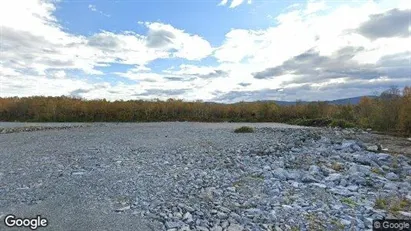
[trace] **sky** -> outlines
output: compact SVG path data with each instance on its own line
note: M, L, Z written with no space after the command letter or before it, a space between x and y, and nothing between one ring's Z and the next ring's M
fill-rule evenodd
M22 96L72 96L86 99L131 100L141 99L145 100L174 98L188 101L201 100L227 103L262 100L308 101L327 100L377 94L392 86L403 87L411 84L411 0L353 0L347 1L297 0L93 0L1 0L0 7L0 97Z

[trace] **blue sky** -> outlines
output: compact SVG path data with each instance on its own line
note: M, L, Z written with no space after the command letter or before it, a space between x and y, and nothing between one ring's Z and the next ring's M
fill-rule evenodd
M371 94L392 86L404 87L411 84L411 55L410 24L411 4L406 0L377 0L334 1L312 0L305 1L267 0L215 0L144 1L118 0L103 1L45 0L5 0L0 3L1 38L0 73L0 96L61 95L73 95L91 99L104 98L109 100L126 99L179 98L187 101L200 99L209 101L228 102L263 100L327 100Z
M116 1L63 1L59 4L55 14L63 23L67 31L77 34L86 35L90 35L98 32L104 30L115 32L128 31L134 31L138 33L147 33L147 28L138 24L139 21L146 22L161 22L166 24L170 24L177 28L182 29L201 36L208 40L212 45L217 46L223 42L224 36L231 28L254 29L264 29L271 25L275 24L275 20L269 19L269 15L277 15L287 7L299 1L256 1L252 4L243 4L233 9L228 7L218 6L218 1L209 0L193 1L184 0L178 1L139 1L120 0ZM90 12L90 4L98 10L93 13Z

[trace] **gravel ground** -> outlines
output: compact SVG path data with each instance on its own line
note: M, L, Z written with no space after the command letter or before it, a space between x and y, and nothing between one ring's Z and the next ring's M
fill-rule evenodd
M58 123L60 122L52 123L42 123L24 122L0 122L0 128L13 128L32 127L64 127L71 126L69 127L84 125L91 124L89 123Z
M342 130L319 128L308 128L272 123L247 124L256 128L256 133L242 134L233 133L233 129L246 124L234 123L196 123L177 122L173 123L111 123L63 125L64 129L46 129L41 125L31 132L21 132L8 125L7 131L0 135L0 216L2 221L7 214L14 214L20 217L32 217L39 214L48 219L49 225L41 230L211 230L215 231L268 230L370 230L372 219L385 217L411 219L411 159L403 155L392 155L381 152L376 143L364 143L359 140L348 138L365 132L354 130ZM2 222L0 230L12 230L5 228Z

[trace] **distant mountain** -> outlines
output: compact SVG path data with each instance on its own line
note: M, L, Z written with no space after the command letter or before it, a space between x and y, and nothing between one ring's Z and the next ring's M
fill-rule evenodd
M350 105L355 105L359 103L362 97L365 97L376 98L376 96L358 96L360 97L356 97L340 99L328 101L323 101L321 102L326 102L330 104L339 105L347 105L352 104ZM273 101L279 105L283 106L290 105L295 105L296 103L296 101ZM317 101L299 101L299 103L304 104L308 104L312 102L319 102Z

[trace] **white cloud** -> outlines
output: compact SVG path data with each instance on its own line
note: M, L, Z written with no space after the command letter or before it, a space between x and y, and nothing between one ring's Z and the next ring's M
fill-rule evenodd
M97 9L95 5L89 4L88 7L91 11L97 11Z
M91 11L96 12L97 12L102 15L107 17L111 17L111 15L107 14L102 11L97 9L95 5L89 4L88 7Z
M156 23L145 23L150 31L161 30L167 30L174 34L175 38L171 47L155 49L147 47L148 36L131 32L113 33L106 30L88 37L75 35L65 32L53 14L56 9L52 1L20 0L9 1L0 8L0 20L2 24L2 31L1 38L2 52L0 70L8 76L29 73L40 75L48 74L52 75L49 69L58 69L57 76L62 77L63 70L76 69L91 75L100 75L104 73L95 68L101 66L106 66L111 63L118 63L144 66L155 59L177 57L193 60L199 60L211 54L212 48L210 44L199 36L190 34L166 24ZM93 11L99 11L92 5L88 6Z
M199 35L193 34L169 24L154 22L137 22L148 29L148 34L140 34L130 31L119 32L101 31L90 36L72 35L63 28L53 14L56 8L53 1L14 0L0 7L0 20L2 24L2 54L0 58L0 96L12 96L76 94L88 98L99 98L103 96L108 99L166 98L170 95L188 100L200 99L204 100L221 99L233 100L263 97L280 97L293 99L299 90L312 99L363 94L364 86L369 85L371 90L393 83L403 84L406 69L398 70L394 76L361 78L355 79L358 74L353 69L325 80L306 73L293 73L290 67L301 66L293 71L306 71L304 64L289 62L297 55L312 55L309 63L314 63L311 71L327 67L334 68L336 61L335 54L342 49L349 47L360 47L339 60L345 60L340 66L368 67L363 69L374 74L367 68L378 63L379 67L385 67L381 62L381 57L391 62L402 61L404 52L411 52L410 37L391 37L370 39L360 33L357 29L376 14L381 14L395 8L402 10L410 9L409 1L395 0L344 2L332 4L321 1L309 1L305 4L294 5L281 14L273 17L278 24L261 30L233 29L227 32L221 46L213 48L210 43ZM135 83L104 83L105 72L98 69L114 63L127 64L134 67L122 72L109 73L135 81ZM179 58L193 61L173 69L152 71L148 66L153 60ZM91 82L79 77L75 78L69 74L71 70L78 70L88 75L100 75L101 82ZM252 74L265 71L282 73L278 76L257 79ZM236 7L244 3L244 0L222 0L220 4ZM210 56L216 58L218 65L205 65L200 62ZM91 11L99 12L95 5L88 5ZM282 66L285 70L269 69ZM363 87L353 87L353 82Z
M242 4L243 4L244 0L232 0L230 5L229 8L233 8L237 7ZM223 6L228 4L228 0L223 0L217 5L222 6ZM247 0L247 4L251 4L252 2L252 0Z
M230 6L230 8L234 8L242 4L244 0L232 0L232 2Z
M164 42L165 43L163 48L166 50L176 50L172 56L175 57L184 58L190 60L199 60L208 56L212 53L213 49L208 41L204 39L197 35L194 35L187 33L183 30L178 29L168 24L159 23L155 22L156 23L145 23L151 33L156 33L156 37L153 37L153 41L155 39L157 43L160 42L162 46ZM150 36L147 38L150 39Z
M32 95L56 95L67 94L78 89L78 93L86 97L102 96L110 98L112 94L108 92L112 87L114 92L120 88L113 86L102 89L98 87L99 94L93 94L98 91L94 88L95 83L88 83L84 81L70 79L67 74L67 70L79 70L88 75L105 75L97 67L107 66L113 63L135 65L137 67L119 75L124 77L143 82L136 86L177 88L182 85L174 82L167 83L159 74L149 73L150 69L145 66L155 59L164 59L176 57L192 60L200 60L211 54L213 50L209 42L197 35L187 33L170 25L159 23L143 23L151 31L169 31L174 37L171 46L153 48L146 46L150 36L127 31L119 33L103 31L88 37L70 34L64 30L53 14L56 8L53 1L21 0L9 1L0 8L0 20L2 24L1 44L2 48L2 54L0 60L1 91L0 96L6 96L17 95L21 96ZM126 98L137 92L126 90L114 96ZM99 12L95 6L89 5L90 10ZM101 91L107 91L107 94L101 94Z
M228 2L228 0L223 0L217 5L222 5L222 6L227 4Z
M71 91L73 91L81 87L85 87L92 88L92 84L85 82L87 81L82 80L67 78L60 79L50 78L44 75L39 76L35 75L36 76L24 74L26 75L21 75L13 76L13 78L8 78L10 77L0 75L1 91L1 97L9 97L16 96L16 92L20 96L30 96L37 95L54 96L69 95Z
M327 9L325 2L326 1L320 0L322 1L317 1L309 0L307 4L307 6L305 10L304 11L305 14L310 14L325 10L326 9Z
M338 50L347 47L363 47L363 50L352 54L354 60L361 64L374 63L384 56L411 50L410 46L405 44L410 43L410 38L393 38L371 41L354 31L363 22L369 20L369 15L381 13L396 7L399 3L394 1L377 3L372 1L362 2L354 6L342 4L319 15L317 12L328 9L324 2L310 1L302 8L295 8L299 5L293 5L292 10L276 17L278 25L261 31L237 29L232 29L226 36L225 43L214 52L215 57L222 63L227 62L237 63L242 61L242 66L245 66L243 76L248 76L249 80L245 78L241 81L253 81L249 88L259 85L261 87L268 84L267 80L260 80L266 82L261 85L248 74L261 67L274 67L280 65L287 60L314 48L323 56L329 56ZM291 76L283 76L270 80L271 85L279 85L284 79L291 80Z

